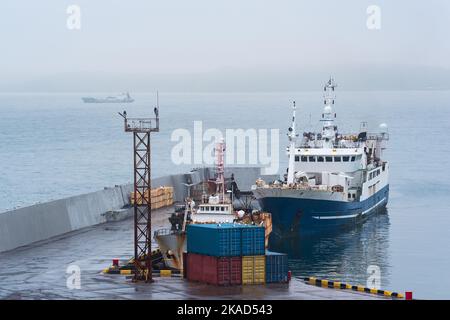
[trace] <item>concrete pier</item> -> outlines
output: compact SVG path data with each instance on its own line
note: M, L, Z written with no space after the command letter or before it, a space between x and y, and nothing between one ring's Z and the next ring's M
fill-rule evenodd
M132 209L121 209L128 205L132 185L128 184L102 190L95 192L5 212L0 215L0 299L384 299L382 297L344 290L335 290L308 285L294 276L290 284L279 284L227 287L218 287L195 283L191 283L179 278L156 278L153 284L139 284L133 283L123 275L103 275L101 271L111 265L112 259L129 259L133 253L133 228ZM203 168L190 173L166 176L153 179L152 186L174 186L175 201L182 201L187 195L187 189L182 183L198 182L213 177L210 168ZM261 177L267 180L276 179L278 176L262 176L259 168L226 168L226 178L233 173L240 189L249 190L257 178ZM172 212L172 207L153 211L152 220L153 230L168 226L168 218ZM74 268L80 270L80 289L74 289L68 286Z
M221 287L189 282L179 278L170 278L156 277L153 284L133 283L123 275L114 275L102 274L101 270L110 266L113 258L126 259L132 256L133 244L133 222L131 218L117 222L109 222L85 228L48 240L26 246L0 254L0 299L166 299L314 299L387 299L382 297L346 290L327 289L306 284L301 280L294 277L289 284L280 284ZM171 212L170 208L155 210L153 217L153 228L167 227L167 219ZM70 268L76 266L80 271L80 289L72 289L66 285L71 275Z

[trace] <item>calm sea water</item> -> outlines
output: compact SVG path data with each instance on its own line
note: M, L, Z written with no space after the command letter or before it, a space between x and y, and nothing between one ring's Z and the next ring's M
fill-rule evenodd
M344 233L296 240L284 243L280 248L290 253L290 266L295 276L319 276L356 283L366 284L368 265L380 267L382 288L400 291L411 290L417 298L450 298L450 277L446 274L450 268L450 216L448 206L450 191L450 175L447 162L450 158L450 92L425 91L421 92L338 92L336 108L341 131L358 130L360 122L368 121L370 129L375 130L380 122L385 122L389 125L390 139L386 156L390 162L390 198L387 213L375 216L361 226ZM123 132L123 122L116 112L124 108L118 104L83 104L80 99L83 94L0 94L0 211L91 191L131 181L132 137ZM176 166L171 162L171 132L180 127L193 131L193 121L202 120L204 128L280 128L280 167L283 171L287 164L283 151L286 145L286 130L291 115L290 101L295 99L299 108L299 126L317 128L321 109L321 92L287 92L283 93L213 94L160 94L161 132L153 135L153 175L158 176L189 170L190 165ZM152 113L155 96L151 94L135 94L136 102L125 106L130 116L146 116Z

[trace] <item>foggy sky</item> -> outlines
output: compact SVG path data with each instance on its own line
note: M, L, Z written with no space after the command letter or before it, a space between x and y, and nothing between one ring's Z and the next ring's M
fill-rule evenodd
M229 0L225 1L201 0L115 0L41 0L37 1L3 0L0 5L0 91L152 91L156 89L168 91L253 91L308 90L320 87L324 77L332 74L345 83L347 89L450 89L450 2L443 0L416 1L348 0L344 1L328 0L303 1L295 0ZM66 28L67 7L73 3L81 7L81 30L70 30ZM366 25L368 5L377 4L381 9L381 30L369 30Z

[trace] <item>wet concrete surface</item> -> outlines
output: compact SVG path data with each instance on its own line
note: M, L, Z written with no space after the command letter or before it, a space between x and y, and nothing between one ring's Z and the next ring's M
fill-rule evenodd
M305 284L302 280L294 277L289 284L273 284L248 286L218 287L197 283L188 282L180 278L155 277L153 284L135 283L123 275L112 275L102 274L101 270L111 265L112 259L117 258L125 260L132 256L133 240L133 218L120 221L107 223L87 228L45 241L0 254L0 299L165 299L321 299L383 299L383 297L345 290L328 289ZM160 209L153 214L153 229L167 227L167 219L171 213L171 209ZM66 271L73 266L80 267L80 289L72 289L67 286L68 278L71 285L71 274Z

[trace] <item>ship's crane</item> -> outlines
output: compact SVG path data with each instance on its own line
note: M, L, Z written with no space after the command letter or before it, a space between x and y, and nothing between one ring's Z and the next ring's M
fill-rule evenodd
M124 119L124 131L133 133L134 155L134 264L135 268L133 281L152 282L151 236L151 155L150 134L153 132L159 132L159 100L157 97L157 105L154 110L155 118L128 118L126 111L119 113Z

